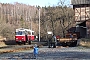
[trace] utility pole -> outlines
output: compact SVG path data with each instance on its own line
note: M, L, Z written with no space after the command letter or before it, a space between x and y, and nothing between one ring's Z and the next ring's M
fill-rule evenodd
M31 32L32 30L32 19L30 15L31 25ZM31 34L32 36L32 31Z
M39 9L39 43L40 41L40 7Z

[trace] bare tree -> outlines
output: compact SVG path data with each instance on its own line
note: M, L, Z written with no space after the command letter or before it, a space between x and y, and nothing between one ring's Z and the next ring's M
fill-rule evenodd
M72 19L74 15L72 17L70 14L68 7L64 5L65 1L66 0L60 0L59 4L60 4L62 12L62 14L59 18L60 24L62 25L60 25L62 29L62 36L65 37L66 28L67 29L68 29L72 22L72 20L70 19ZM69 24L66 24L66 20L68 23ZM72 11L72 10L71 9L71 11ZM73 12L73 14L74 14L74 13Z

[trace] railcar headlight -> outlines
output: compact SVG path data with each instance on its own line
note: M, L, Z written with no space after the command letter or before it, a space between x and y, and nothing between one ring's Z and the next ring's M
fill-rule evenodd
M22 39L24 39L23 37Z
M17 37L16 39L18 39Z

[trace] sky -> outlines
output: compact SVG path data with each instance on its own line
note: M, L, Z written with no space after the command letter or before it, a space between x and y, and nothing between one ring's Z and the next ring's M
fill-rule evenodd
M12 3L17 2L27 4L34 6L38 5L42 7L49 6L54 6L52 5L56 6L58 4L59 0L0 0L1 3ZM70 0L67 0L65 4L67 5L70 4Z

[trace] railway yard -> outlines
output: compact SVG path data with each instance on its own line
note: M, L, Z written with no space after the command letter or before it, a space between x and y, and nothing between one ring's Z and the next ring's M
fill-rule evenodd
M60 0L57 4L56 6L56 4L51 7L51 6L40 7L39 5L33 6L29 6L31 5L15 2L14 4L4 3L0 3L0 29L1 27L0 34L0 60L90 60L90 0L71 0L71 4L66 4L65 0ZM69 6L72 5L74 6Z
M88 48L80 46L73 47L69 47L65 46L67 47L58 46L55 48L48 48L48 46L42 46L43 41L42 43L38 42L40 43L37 43L39 50L39 51L37 59L35 59L35 57L33 55L33 48L34 44L28 45L11 45L3 47L0 47L0 60L90 60L90 48Z

